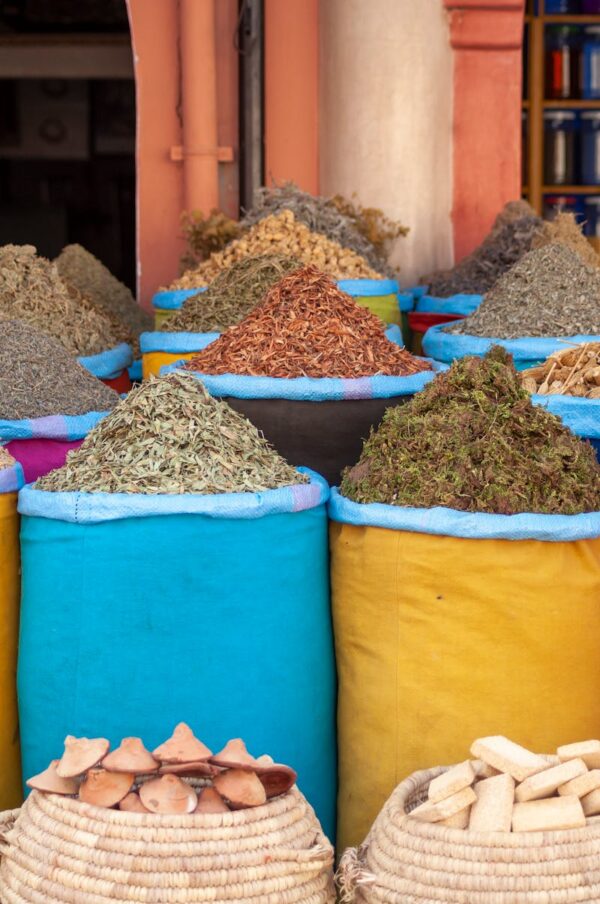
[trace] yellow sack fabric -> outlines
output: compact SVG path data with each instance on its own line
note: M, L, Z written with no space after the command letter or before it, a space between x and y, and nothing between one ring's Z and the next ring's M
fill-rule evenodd
M186 353L180 352L176 353L160 352L151 352L142 354L142 371L143 379L148 379L150 375L159 376L161 367L175 362L179 360L190 360L198 351Z
M16 680L20 587L19 519L17 511L17 492L11 492L0 495L0 810L15 808L22 802L20 754L16 690Z
M338 819L338 851L362 842L376 815L396 785L415 770L458 762L468 757L470 744L478 736L501 733L537 751L553 752L557 745L600 736L600 538L567 542L543 542L536 540L469 539L342 523L331 523L332 599L339 686L338 711L339 774Z
M368 309L379 317L385 324L401 324L402 320L397 297L395 294L380 296L353 296L353 300L358 304Z

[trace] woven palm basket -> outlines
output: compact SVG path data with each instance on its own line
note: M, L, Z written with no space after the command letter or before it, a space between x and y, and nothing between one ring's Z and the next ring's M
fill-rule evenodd
M33 791L21 809L0 814L0 903L5 904L112 904L116 902L147 902L151 904L179 904L249 902L256 904L331 904L335 900L332 871L333 851L306 799L296 788L260 807L222 814L198 814L175 816L130 813L96 807L71 798Z
M438 768L415 773L397 787L380 812L362 846L345 850L337 874L341 903L346 904L457 904L578 904L582 902L600 902L600 824L593 823L581 829L530 833L478 833L421 822L406 815L418 804L426 800L429 782L446 769Z

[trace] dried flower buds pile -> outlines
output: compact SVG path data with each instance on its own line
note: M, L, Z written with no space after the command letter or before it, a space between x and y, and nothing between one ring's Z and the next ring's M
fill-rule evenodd
M523 389L532 394L547 395L560 394L592 399L600 399L600 342L595 343L587 343L553 352L543 364L524 370L520 373Z
M195 376L178 373L143 383L117 404L114 410L87 435L80 448L69 453L65 465L36 481L36 488L53 491L65 491L156 494L255 492L307 482L308 478L287 463L267 442L252 424L225 403L212 398Z
M358 464L344 472L340 492L353 501L423 508L442 506L462 511L507 514L527 513L570 514L600 511L600 467L592 446L572 434L555 416L531 402L506 350L495 346L485 358L467 357L459 360L404 405L387 410L379 428L370 434Z
M194 332L220 332L237 323L260 302L268 289L288 273L302 266L297 260L281 255L263 255L256 257L248 257L222 271L209 286L207 290L187 298L180 310L170 317L162 327L162 331L175 332L185 331Z
M469 752L478 759L465 761L443 772L429 783L428 799L410 812L411 817L425 822L478 832L522 832L549 831L582 828L600 814L600 740L591 740L562 746L557 749L558 763L552 764L548 758L535 754L502 735L476 739Z
M0 248L0 319L20 319L44 333L58 339L70 353L81 356L98 354L130 338L129 330L72 287L68 286L61 278L55 265L36 254L36 249L29 245L5 245Z
M0 446L0 470L4 470L8 468L13 467L16 463L16 461L4 447Z
M0 418L8 420L18 420L56 415L75 415L112 410L119 400L118 394L86 370L64 347L57 339L45 335L20 320L0 321Z
M101 261L79 244L71 244L63 248L55 263L61 278L91 300L99 308L116 318L137 338L142 331L152 329L152 316L137 304L129 288L117 279Z
M313 232L304 224L297 222L292 211L286 210L279 214L262 219L240 238L230 243L223 251L214 253L208 259L173 282L168 288L173 289L199 288L207 285L223 270L250 256L279 254L294 258L306 265L313 264L336 279L366 278L375 279L381 278L380 274L373 270L361 256L318 233Z
M269 290L262 303L189 362L187 368L209 374L227 373L290 378L303 376L314 377L362 377L376 374L393 375L407 375L430 369L429 363L418 359L386 338L379 318L354 302L352 298L338 289L332 279L313 266L290 273Z
M250 755L242 739L231 739L220 752L215 754L198 739L186 723L179 723L171 737L152 752L146 749L140 738L132 737L123 739L119 747L109 753L109 742L103 738L90 739L67 736L61 760L53 760L45 771L27 780L27 786L40 792L77 797L85 803L132 812L168 815L202 813L215 814L259 806L291 789L296 780L296 773L288 766L276 763L266 755L256 758Z

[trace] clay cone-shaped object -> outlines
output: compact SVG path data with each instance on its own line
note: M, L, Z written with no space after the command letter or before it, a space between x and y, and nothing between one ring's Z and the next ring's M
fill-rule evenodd
M297 778L296 772L291 768L281 764L273 764L271 766L257 770L257 774L264 788L269 799L289 791L295 783Z
M94 768L89 771L80 786L79 797L84 802L103 807L114 807L130 792L136 777L132 774L109 772L101 768Z
M109 740L102 738L77 738L73 736L67 736L64 743L65 747L64 752L56 768L57 773L60 777L67 778L81 775L98 764L109 751Z
M170 814L178 814L193 813L197 803L197 797L193 788L175 775L166 775L145 783L140 787L139 796L144 806L153 813Z
M119 809L126 812L148 813L150 812L142 803L137 793L135 792L129 792L119 803Z
M266 802L266 791L257 775L244 769L229 769L214 778L214 788L229 802L231 809L240 809L262 805Z
M185 763L208 760L212 755L210 749L199 740L195 736L187 724L182 722L177 725L171 737L153 751L153 755L163 763Z
M197 813L208 813L213 814L229 812L229 808L226 803L216 789L212 787L207 787L202 790L198 796L198 802L194 812Z
M211 757L211 762L219 766L230 769L242 769L253 770L257 766L258 762L248 751L243 740L238 738L229 741L221 751Z
M107 771L139 774L146 774L158 771L159 763L145 747L140 738L130 737L122 740L120 746L108 754L102 761L102 765Z
M159 770L159 774L174 774L192 777L193 776L201 776L212 777L219 773L219 768L206 761L197 761L186 763L167 763L161 766Z
M44 792L66 795L78 794L79 783L73 778L64 778L59 776L56 770L59 760L53 760L50 764L47 769L27 780L26 784L29 788Z

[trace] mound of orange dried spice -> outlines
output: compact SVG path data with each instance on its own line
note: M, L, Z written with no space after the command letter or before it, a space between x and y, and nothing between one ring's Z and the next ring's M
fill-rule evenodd
M291 378L304 376L352 378L377 375L403 376L431 369L429 362L415 357L401 347L387 339L380 319L339 289L331 278L313 266L307 266L286 276L268 291L262 303L189 362L186 368L208 374L234 374Z

